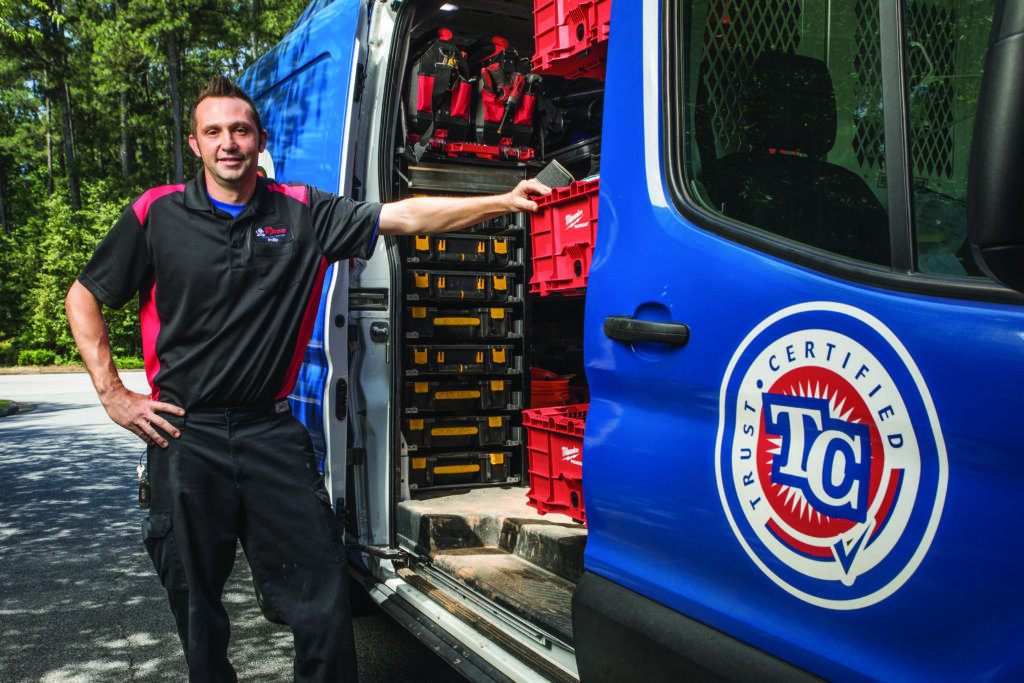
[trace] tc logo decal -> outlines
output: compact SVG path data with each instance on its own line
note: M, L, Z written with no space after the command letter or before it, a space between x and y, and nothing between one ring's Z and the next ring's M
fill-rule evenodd
M782 446L772 461L771 480L776 483L798 488L812 508L831 517L839 517L861 522L866 521L868 488L871 468L870 431L867 425L832 418L829 400L772 394L763 394L765 433L780 435Z
M831 302L794 306L770 316L748 335L734 354L722 384L716 470L718 487L724 511L741 545L760 570L789 593L812 604L834 609L855 609L877 603L901 588L924 558L939 523L947 485L947 463L943 439L929 392L911 356L889 329L864 311Z

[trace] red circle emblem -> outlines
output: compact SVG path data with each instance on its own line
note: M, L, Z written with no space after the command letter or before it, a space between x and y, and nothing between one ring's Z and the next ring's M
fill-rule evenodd
M832 416L848 422L865 424L869 426L871 469L868 499L873 501L881 485L884 468L884 451L879 430L864 400L842 376L825 368L811 366L794 369L778 379L769 389L768 393L783 395L828 399ZM811 537L826 540L847 532L857 524L851 520L829 516L814 508L798 489L771 481L772 465L780 447L780 438L767 432L763 413L760 422L757 458L757 469L766 499L774 512L777 520L793 531ZM789 542L794 545L805 545L790 537ZM791 536L778 528L776 533ZM884 519L886 510L878 510ZM803 547L803 552L811 552L811 548ZM819 554L825 550L810 554Z

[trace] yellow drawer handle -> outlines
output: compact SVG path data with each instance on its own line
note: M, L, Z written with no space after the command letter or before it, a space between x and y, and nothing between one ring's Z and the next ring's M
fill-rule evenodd
M479 391L447 391L443 392L437 392L434 397L439 400L458 399L473 399L480 398L481 395Z
M453 317L449 318L436 318L433 324L441 326L479 326L482 322L477 318L468 318Z
M458 474L480 472L480 465L452 465L450 466L439 466L434 469L434 474Z
M447 428L436 428L431 430L431 434L437 436L457 436L478 434L478 429L474 427L449 427Z

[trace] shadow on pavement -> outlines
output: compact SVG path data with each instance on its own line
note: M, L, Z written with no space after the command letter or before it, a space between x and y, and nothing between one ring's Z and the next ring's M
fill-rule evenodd
M145 446L129 434L111 436L117 426L74 426L76 410L95 409L94 405L51 403L5 418L0 436L0 681L184 680L186 675L183 658L163 590L141 542L140 524L146 513L137 504L136 466ZM291 678L292 643L289 629L268 623L259 616L244 555L240 554L224 600L233 620L232 659L244 680L286 680ZM59 414L65 426L56 426L52 418Z
M90 396L90 402L44 402L0 421L0 681L7 683L26 681L185 681L187 673L165 593L141 542L141 524L146 512L138 507L136 467L146 446L110 421ZM247 562L239 549L235 569L225 590L224 602L232 621L232 636L229 655L242 681L291 681L293 645L289 628L263 620L255 599ZM463 679L377 608L355 618L362 683L441 682Z

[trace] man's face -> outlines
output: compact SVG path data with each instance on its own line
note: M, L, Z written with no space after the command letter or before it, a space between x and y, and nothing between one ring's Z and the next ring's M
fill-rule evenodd
M255 178L259 153L265 148L267 132L258 130L249 107L244 100L228 97L208 97L200 102L195 111L196 123L196 133L189 136L189 143L195 153L202 158L208 179L225 189L237 190Z

